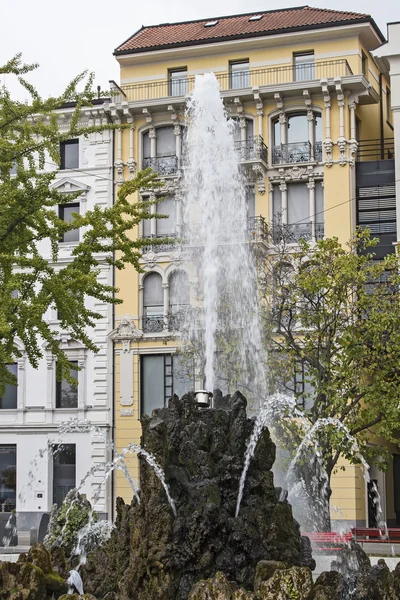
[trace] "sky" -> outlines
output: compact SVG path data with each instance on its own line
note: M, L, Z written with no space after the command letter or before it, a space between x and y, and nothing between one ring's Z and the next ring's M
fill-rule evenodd
M308 1L260 0L153 0L147 2L138 0L111 2L107 0L86 1L78 0L68 0L64 4L49 0L0 0L1 17L0 54L0 65L4 63L17 53L22 51L25 62L37 62L41 67L28 77L43 97L60 93L74 76L86 69L95 72L95 84L106 90L110 79L119 80L118 64L112 51L143 25L148 25L213 17L304 5ZM371 14L386 37L386 23L400 20L400 0L324 0L310 0L309 6L353 11ZM26 94L13 83L10 76L2 77L16 98L23 100Z

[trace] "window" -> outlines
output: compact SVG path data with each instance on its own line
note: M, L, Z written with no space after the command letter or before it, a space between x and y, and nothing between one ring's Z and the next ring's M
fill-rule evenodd
M16 445L0 445L0 512L9 512L16 509Z
M305 162L313 160L320 162L322 159L322 119L320 114L316 112L313 113L314 121L314 130L310 132L306 111L302 112L291 113L285 113L282 125L276 116L272 122L273 144L272 160L273 164L279 164Z
M190 304L190 295L188 274L182 270L174 270L169 278L169 330L174 331L180 331L184 324L186 318L188 318L188 308Z
M164 355L141 355L141 415L146 414L150 415L154 409L164 407L169 398L175 393L179 396L195 388L194 364L189 357L177 355L166 354Z
M185 96L188 92L187 68L183 68L179 69L170 70L168 75L169 77L169 96Z
M176 201L174 197L166 197L163 201L156 204L156 212L159 214L168 215L168 218L158 219L148 219L143 221L143 237L149 237L152 235L152 223L155 230L155 235L162 237L167 237L176 233Z
M69 383L65 378L60 381L56 380L56 408L64 408L69 409L78 407L78 385ZM70 374L72 378L78 380L78 372L75 368L71 368ZM76 361L70 361L71 365L78 367L78 362Z
M2 398L0 398L0 409L17 409L17 385L7 384L5 390L4 394ZM7 365L7 368L16 378L18 374L18 366L15 362L14 364Z
M388 122L391 123L391 93L389 88L387 86L386 89L386 117Z
M59 218L66 223L70 223L73 219L73 213L79 213L79 203L70 203L72 204L59 205ZM65 242L75 242L79 241L79 228L64 232L60 241Z
M230 64L230 89L239 89L246 88L250 87L250 81L249 60L242 60L244 61L232 62Z
M64 141L60 143L60 151L61 159L60 170L75 169L79 168L79 139L71 140Z
M143 301L143 310L142 328L145 333L163 332L164 327L164 304L162 282L161 274L151 272L144 278Z
M314 51L308 51L310 52L296 53L293 54L293 59L294 81L303 81L310 80L314 79Z
M287 186L287 200L288 206L287 213L287 224L296 224L295 226L299 228L299 230L303 229L309 224L310 218L310 211L309 192L306 183L289 183Z
M362 50L362 58L361 56L362 64L362 73L366 78L368 75L368 61L367 56Z
M155 156L151 156L151 142L149 132L145 132L143 135L143 168L151 167L161 175L170 175L176 172L178 165L178 160L176 154L176 139L173 126L161 126L156 129L156 135Z
M75 444L62 444L53 446L53 503L60 506L64 500L68 492L72 489L76 487L76 448Z
M306 182L287 183L286 197L287 207L283 206L282 197L283 194L278 185L273 185L273 221L275 229L275 242L278 242L281 236L286 236L288 243L296 243L300 238L311 239L321 239L324 235L324 198L322 181L314 181L314 206L310 205L311 191L308 187Z

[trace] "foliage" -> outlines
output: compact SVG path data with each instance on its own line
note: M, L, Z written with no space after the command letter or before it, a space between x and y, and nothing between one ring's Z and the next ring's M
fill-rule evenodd
M368 461L382 465L387 457L385 448L381 445L371 445L371 435L396 443L400 412L400 315L399 260L395 254L390 254L382 261L374 260L372 248L378 240L372 240L368 231L359 231L345 249L336 238L320 240L314 245L301 239L296 250L283 242L275 248L275 253L267 263L266 320L267 339L271 340L270 364L273 386L294 391L298 400L298 407L309 428L314 427L324 466L330 478L341 454L352 463L360 463L360 457L355 453L354 438L358 444L361 455ZM294 453L304 436L304 427L299 420L288 419L283 421L280 432L284 441L283 445ZM299 370L304 365L306 388L304 395L294 388L289 374ZM346 438L345 427L353 439Z
M54 547L62 546L66 555L72 554L78 543L79 533L90 521L97 522L98 518L97 513L93 512L90 502L78 493L76 489L72 489L67 494L61 506L53 505L51 512L47 533L44 540L45 547L49 550Z
M79 120L83 107L89 106L93 98L92 86L93 76L83 73L77 76L60 96L42 99L35 88L24 79L24 75L35 69L37 65L24 65L19 54L0 69L0 74L15 76L29 94L30 100L24 103L14 100L6 87L0 88L0 363L0 398L7 383L16 383L6 366L21 355L21 350L15 347L15 337L21 341L31 364L36 368L45 344L57 360L58 376L70 380L70 365L60 348L57 334L45 318L49 308L56 308L61 316L61 327L94 352L96 347L86 333L88 326L93 326L100 315L86 307L85 300L88 296L104 302L118 302L112 286L100 283L97 276L102 265L107 264L121 270L127 263L140 270L139 260L141 247L149 241L145 239L132 239L131 230L143 219L152 218L150 207L151 201L132 201L130 196L139 190L156 187L155 176L147 169L120 186L113 206L104 209L97 206L83 215L76 214L69 224L59 218L57 206L75 201L78 195L61 193L53 188L57 170L45 171L47 165L60 164L60 143L68 139L87 136L117 127L111 123L99 126L81 126ZM73 249L71 261L61 266L59 262L59 240L64 233L80 227L81 239ZM58 128L56 111L66 104L74 106L67 131L61 133ZM46 243L49 249L46 255Z

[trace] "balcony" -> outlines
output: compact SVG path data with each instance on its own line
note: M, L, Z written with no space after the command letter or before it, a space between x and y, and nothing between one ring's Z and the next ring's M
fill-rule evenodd
M322 142L315 145L315 158L313 155L313 148L310 142L299 142L283 144L273 147L272 160L272 164L288 164L309 162L315 160L319 162L322 160Z
M174 155L159 157L143 158L143 169L147 168L151 168L157 173L161 176L168 176L175 175L178 170L178 157Z
M261 135L258 135L244 141L239 140L235 142L235 149L239 156L242 161L263 161L267 166L268 156L268 150Z
M324 235L324 223L314 223L316 224L311 223L303 223L287 224L275 225L272 229L272 239L275 244L285 241L287 243L297 243L302 239L308 241L323 239ZM314 227L315 234L313 237L313 225Z
M238 78L232 78L232 73L216 74L222 93L231 91L237 94L239 89L246 90L268 86L274 86L282 84L301 84L302 82L354 75L346 59L317 62L304 68L303 64L271 68L249 70L240 72L240 84L244 87L238 88L239 82ZM128 102L137 102L167 98L183 98L193 90L196 77L185 77L173 83L168 80L138 84L123 85L122 90Z
M247 229L249 241L253 241L257 242L259 241L263 241L267 242L268 238L268 234L269 230L268 225L265 220L262 216L256 216L252 217L248 217L248 224Z
M142 250L144 254L151 251L155 253L165 253L169 252L173 250L177 243L177 233L170 233L168 234L159 234L144 236L142 236L147 238L145 239L163 240L163 243L156 244L151 244L144 246Z
M147 334L156 333L162 333L167 331L172 332L179 332L187 317L187 306L181 310L169 313L167 317L161 314L144 316L141 319L141 328L143 332Z

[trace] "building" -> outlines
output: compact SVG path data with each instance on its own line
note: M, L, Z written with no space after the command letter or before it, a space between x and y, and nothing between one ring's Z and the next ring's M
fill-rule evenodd
M274 227L279 215L294 244L301 236L313 240L326 236L336 236L344 243L350 238L357 224L371 227L373 232L381 235L380 254L391 251L397 235L393 179L393 133L389 77L371 53L386 41L370 15L305 7L294 8L171 24L143 27L117 48L114 53L120 65L120 83L116 85L110 108L115 119L131 125L116 134L115 163L116 178L120 181L133 176L136 170L150 166L158 173L163 186L160 194L169 197L160 210L169 214L169 219L145 223L132 233L136 236L178 237L182 228L180 190L185 98L193 87L196 74L213 71L219 81L224 102L232 117L238 120L237 141L247 178L249 194L249 234L256 244L267 246L266 228ZM117 308L115 329L111 336L115 344L115 436L118 449L140 438L140 414L152 412L155 398L167 399L172 391L180 393L179 360L174 354L179 345L179 335L173 326L176 277L191 278L183 250L179 245L166 244L147 248L142 257L143 274L127 268L115 277L124 304ZM338 509L332 517L347 524L366 523L368 511L367 488L359 467L348 466L345 472L335 478L332 502ZM379 486L387 490L386 519L395 519L391 476ZM385 186L385 198L370 173L371 161L375 161L375 174L383 164L387 171L379 185ZM115 492L129 501L131 493L127 482L118 473ZM373 204L366 203L364 188L374 187ZM377 215L374 205L377 198L387 203Z
M54 502L60 505L69 489L79 486L93 465L109 459L107 445L112 433L112 345L107 336L112 327L113 309L109 304L92 300L91 308L101 314L101 318L88 333L98 346L99 352L95 355L61 328L60 316L55 309L48 311L47 318L59 335L61 345L70 361L83 369L71 374L78 378L78 387L71 386L67 381L57 382L55 357L45 348L38 369L34 369L23 354L11 368L18 379L18 386L8 386L4 396L0 401L0 540L4 534L4 523L13 509L17 511L18 544L25 544L38 533L42 515L49 512ZM96 206L109 207L113 200L112 166L113 146L113 131L106 131L61 143L61 167L52 185L62 192L81 192L73 204L59 205L59 216L68 221L74 211L82 213ZM98 495L95 507L103 516L111 513L111 493L103 483L104 467L87 478L80 491L90 499ZM79 230L67 232L59 244L59 266L67 264L80 235ZM89 420L99 428L99 434L88 430L78 433L57 434L58 426L69 420ZM107 123L102 100L95 100L93 108L85 108L81 116L81 125ZM60 130L66 129L75 107L67 105L57 113ZM112 268L104 262L99 276L103 282L111 286L113 279ZM50 262L51 253L50 244L43 243L39 249ZM53 170L56 166L48 159L45 170ZM23 352L23 346L16 340L16 343Z

